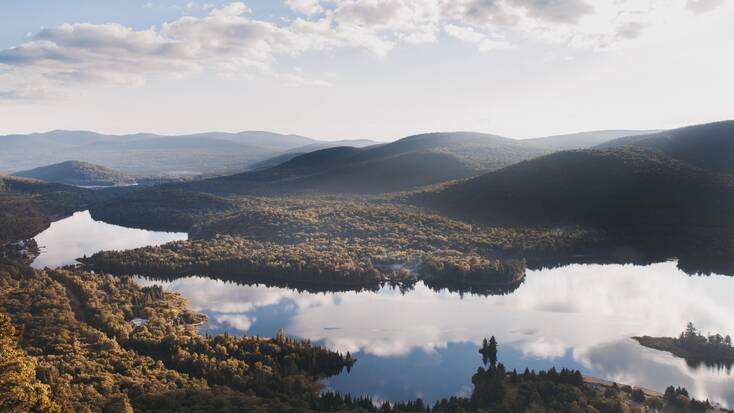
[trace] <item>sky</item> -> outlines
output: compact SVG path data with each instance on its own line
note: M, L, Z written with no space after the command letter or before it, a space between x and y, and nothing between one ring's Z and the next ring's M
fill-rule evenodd
M209 131L265 130L331 140L364 138L387 141L422 132L468 130L524 138L599 129L663 129L734 118L734 23L734 0L247 0L243 1L117 0L4 0L0 10L0 134L41 132L56 129L80 129L117 134L143 132L179 134Z

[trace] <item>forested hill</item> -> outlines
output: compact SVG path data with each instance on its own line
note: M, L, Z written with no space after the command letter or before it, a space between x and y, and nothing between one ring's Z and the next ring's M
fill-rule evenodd
M417 152L430 151L451 155L461 160L476 170L493 170L549 152L549 150L528 145L522 141L488 134L469 132L451 132L447 133L430 133L410 136L363 152L355 157L354 162L362 162L391 157Z
M601 144L599 148L623 147L627 146L653 150L668 156L711 171L730 174L734 173L734 120L692 126L651 134L627 137L614 140Z
M45 182L40 180L29 178L0 175L0 192L3 196L16 195L36 195L57 192L71 192L76 193L81 192L85 192L84 190L71 187L62 184Z
M60 184L51 183L30 179L4 176L0 175L0 245L8 241L23 239L31 237L45 228L54 220L66 216L83 207L90 202L90 191Z
M49 182L60 183L78 186L108 186L127 185L135 183L135 179L130 176L99 165L78 161L68 161L60 163L13 173L14 176L37 179Z
M653 152L630 148L561 152L524 162L456 184L439 191L417 194L415 200L451 215L502 225L588 225L600 227L659 226L732 226L734 222L731 218L734 207L734 178L727 175L715 175L684 163Z
M301 155L268 169L197 182L182 184L185 189L216 193L301 193L324 192L349 193L379 193L404 190L420 186L473 176L547 153L550 151L526 144L521 141L478 133L459 132L455 133L436 133L412 136L388 144L364 148L343 147L326 149Z
M577 133L549 136L547 137L527 139L524 142L543 148L553 149L558 151L565 150L584 149L593 147L615 139L640 135L645 135L660 132L656 130L652 131L628 130L601 130L597 131L592 131Z

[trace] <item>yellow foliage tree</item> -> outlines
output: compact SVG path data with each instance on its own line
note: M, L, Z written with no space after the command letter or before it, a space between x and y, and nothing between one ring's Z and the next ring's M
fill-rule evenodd
M60 412L60 408L49 398L49 387L36 379L36 364L34 360L26 355L18 345L16 331L7 314L0 313L0 411L10 413L41 412Z

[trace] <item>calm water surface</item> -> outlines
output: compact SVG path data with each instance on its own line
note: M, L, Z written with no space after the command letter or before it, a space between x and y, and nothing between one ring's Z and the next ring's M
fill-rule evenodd
M56 267L76 263L76 259L85 255L91 255L102 250L121 250L141 247L151 245L158 245L177 240L184 240L188 238L187 233L170 233L128 228L93 220L89 211L77 212L67 218L52 223L48 229L40 233L34 238L40 247L41 253L32 263L33 268Z
M692 277L677 269L674 261L644 266L622 265L571 265L556 269L529 271L525 283L513 293L505 296L463 295L444 291L436 292L420 284L414 290L404 293L386 286L378 292L344 293L302 293L286 288L239 285L201 277L190 277L168 282L139 279L142 284L160 284L189 298L193 309L210 316L204 330L272 337L281 326L292 336L307 338L336 350L352 352L359 359L351 372L326 380L325 385L338 391L372 395L376 400L398 400L422 397L428 400L469 393L471 386L470 378L480 364L478 345L485 336L496 335L500 344L499 360L511 369L563 367L578 369L587 374L628 384L662 390L670 384L684 386L696 397L734 406L734 376L725 369L689 367L684 360L642 347L628 337L639 335L671 336L679 333L690 320L705 332L734 333L734 278L724 276ZM101 249L121 249L185 238L185 234L165 234L129 229L96 222L83 213L53 225L36 239L45 246L46 262L64 263Z

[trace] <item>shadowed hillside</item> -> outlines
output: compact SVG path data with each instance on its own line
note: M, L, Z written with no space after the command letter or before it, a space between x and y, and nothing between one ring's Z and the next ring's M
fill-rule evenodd
M102 166L80 161L67 161L62 163L36 168L30 170L17 172L12 175L14 176L37 179L49 182L60 183L78 186L108 186L127 185L134 184L135 180L130 176L123 174Z
M54 220L64 217L85 206L90 200L90 191L64 185L44 182L31 179L4 176L0 175L0 245L8 241L28 238L43 230Z
M511 139L477 133L459 132L455 133L439 133L411 136L389 144L364 148L341 147L325 149L301 155L270 168L231 176L184 184L187 190L217 193L268 194L328 192L339 193L380 193L403 190L476 175L541 155L550 151Z
M590 148L604 143L614 139L639 135L652 134L660 131L617 130L603 130L599 131L593 131L569 134L557 135L523 140L525 142L543 148L553 149L558 151Z
M732 226L731 214L734 209L734 178L709 173L689 165L649 151L622 148L605 150L589 150L562 152L525 162L448 187L438 192L419 194L417 199L444 212L476 220L504 225L587 225L603 227L652 226Z
M730 174L734 173L734 121L723 121L714 123L693 126L651 134L621 138L602 144L599 148L623 147L627 146L648 149L711 171Z

